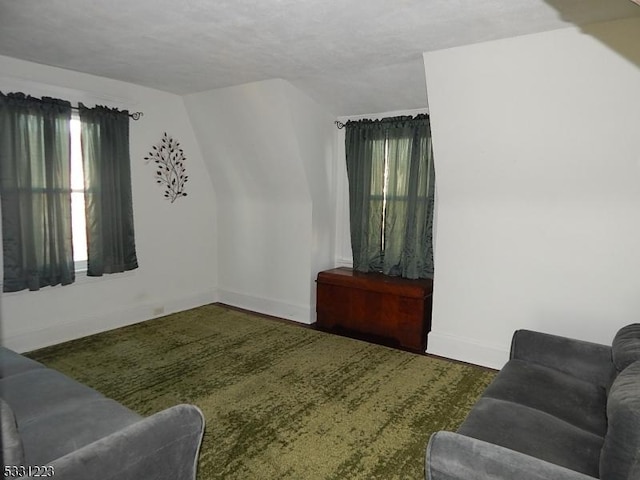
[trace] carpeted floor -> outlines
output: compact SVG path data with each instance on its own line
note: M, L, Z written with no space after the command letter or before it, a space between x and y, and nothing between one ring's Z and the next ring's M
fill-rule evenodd
M204 411L207 424L200 459L198 479L270 479L321 480L424 479L424 449L431 433L441 429L456 429L476 399L495 375L492 371L387 348L266 319L219 305L209 305L29 353L29 356L63 372L146 416L178 403L194 403Z

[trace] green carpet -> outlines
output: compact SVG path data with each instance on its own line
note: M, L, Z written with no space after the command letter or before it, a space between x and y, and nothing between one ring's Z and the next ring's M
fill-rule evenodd
M194 403L204 411L207 425L199 462L199 479L285 479L306 480L397 479L401 480L424 479L424 450L431 432L442 429L455 429L495 374L487 370L387 348L279 322L216 305L209 305L32 352L29 356L92 387L145 416L179 403Z

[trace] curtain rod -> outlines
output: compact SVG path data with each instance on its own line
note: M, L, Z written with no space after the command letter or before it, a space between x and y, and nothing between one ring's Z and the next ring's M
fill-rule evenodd
M68 104L72 103L68 101L46 96L39 98L33 97L22 92L11 92L6 95L17 97L16 98L41 100L42 101L46 99L55 102L63 102L63 104ZM136 121L140 119L143 115L143 112L135 112L127 114L129 117ZM79 111L79 106L75 106L71 105L71 110ZM5 96L1 90L0 95ZM109 108L108 106L103 108ZM79 104L82 105L82 103Z
M138 111L139 112L132 112L127 115L135 121L139 120L144 114L143 113ZM72 106L71 109L77 111L79 111L79 107L75 106Z
M424 118L429 119L429 113L421 113L414 115L400 115L378 119L372 119L364 118L356 120L350 120L346 123L336 120L334 123L338 129L343 129L349 122L374 123L392 123L404 120L419 120Z

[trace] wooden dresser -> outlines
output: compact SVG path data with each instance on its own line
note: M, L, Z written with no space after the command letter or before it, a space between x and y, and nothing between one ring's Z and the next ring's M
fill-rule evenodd
M421 353L425 353L428 334L431 328L432 280L411 280L374 273L364 273L356 272L349 268L338 268L318 273L317 278L317 327L322 330L380 340L384 343L397 344L402 348Z

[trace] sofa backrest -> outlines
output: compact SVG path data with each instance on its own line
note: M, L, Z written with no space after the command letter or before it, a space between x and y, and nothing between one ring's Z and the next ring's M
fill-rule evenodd
M610 388L607 400L607 431L600 458L600 480L635 480L640 478L640 324L632 324L620 330L616 335L612 344L612 358L618 372L617 376Z

